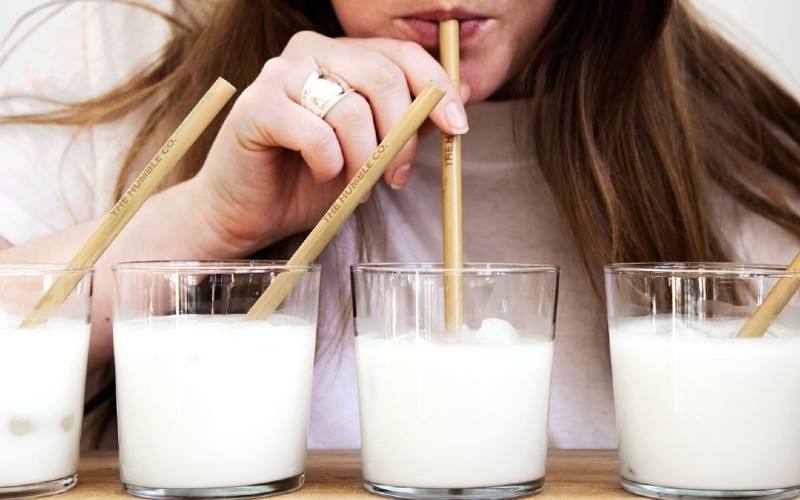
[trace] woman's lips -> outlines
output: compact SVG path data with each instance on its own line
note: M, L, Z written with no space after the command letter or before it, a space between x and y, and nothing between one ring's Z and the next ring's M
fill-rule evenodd
M439 16L426 16L424 17L406 17L402 19L405 26L405 31L410 40L420 44L420 45L429 50L437 50L439 46L439 19L443 19L453 18L445 15ZM476 17L459 19L459 33L460 43L463 47L478 36L482 29L488 23L488 18Z

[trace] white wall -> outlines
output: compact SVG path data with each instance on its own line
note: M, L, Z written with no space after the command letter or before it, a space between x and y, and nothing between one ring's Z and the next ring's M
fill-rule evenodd
M11 2L5 2L0 13L0 33L4 35L14 21L27 11L43 2L43 0L15 0Z
M96 94L126 76L160 49L170 31L168 23L143 9L132 8L122 2L25 0L4 1L0 13L0 90L7 92L40 93L41 89L53 88L49 95L59 95L66 99L82 99ZM146 3L157 9L170 9L172 0L146 0ZM20 15L36 9L18 24Z
M710 19L728 38L753 57L767 70L773 74L796 96L800 96L800 1L796 0L693 0L698 9Z

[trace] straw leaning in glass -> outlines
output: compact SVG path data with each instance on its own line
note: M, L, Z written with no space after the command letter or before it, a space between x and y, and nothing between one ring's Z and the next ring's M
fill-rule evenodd
M763 336L773 321L800 287L800 278L792 276L788 276L780 279L775 285L761 304L741 329L737 336L745 338L755 338ZM788 266L787 271L796 271L800 270L800 252Z
M92 267L165 176L179 161L235 92L235 87L220 77L210 88L146 166L138 177L125 192L68 264L70 268ZM32 327L46 323L52 314L74 289L77 284L76 278L70 273L55 280L42 296L28 316L21 322L20 327Z

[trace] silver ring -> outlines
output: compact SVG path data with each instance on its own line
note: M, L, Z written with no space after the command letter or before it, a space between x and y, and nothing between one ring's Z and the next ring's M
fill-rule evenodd
M312 72L307 79L302 90L301 101L302 106L309 110L322 119L340 100L353 91L344 80L331 74L321 68Z

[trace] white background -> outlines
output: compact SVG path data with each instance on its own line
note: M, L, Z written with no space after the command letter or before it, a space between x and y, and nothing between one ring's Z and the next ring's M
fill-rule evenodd
M796 96L800 97L800 1L794 0L693 0L697 7L730 39L755 58Z

